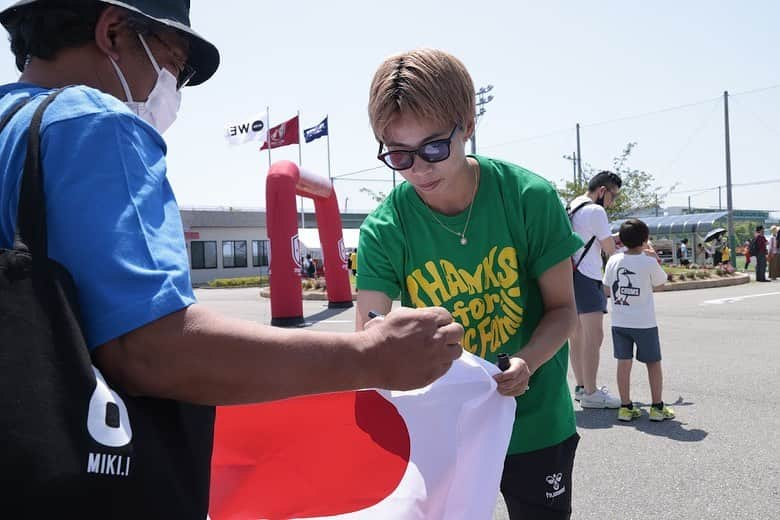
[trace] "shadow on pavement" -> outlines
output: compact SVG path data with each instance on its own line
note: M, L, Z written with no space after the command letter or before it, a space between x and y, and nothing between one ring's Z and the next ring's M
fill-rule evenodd
M648 411L650 404L635 401L635 405L642 406L642 417L629 422L622 422L617 420L617 409L581 409L575 410L576 421L578 428L593 429L607 429L615 426L633 428L646 434L666 437L672 440L683 442L700 442L708 436L708 432L700 429L686 429L685 424L676 419L659 422L653 422L649 420ZM681 396L669 406L678 407L690 406L694 404L690 401L686 402Z
M307 326L336 317L346 312L351 313L347 315L350 318L354 317L354 308L341 308L331 309L326 307L322 310L314 314L304 318Z

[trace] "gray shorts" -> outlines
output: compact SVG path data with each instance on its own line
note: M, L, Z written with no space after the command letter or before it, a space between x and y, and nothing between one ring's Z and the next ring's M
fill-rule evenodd
M634 350L634 345L636 345L636 359L641 362L645 363L649 363L661 361L660 342L658 328L632 328L618 327L612 326L612 333L614 358L621 360L629 360L633 358Z
M576 270L574 273L574 288L577 310L578 314L586 314L596 312L606 313L607 303L603 288L603 283L599 280L595 280L588 277Z

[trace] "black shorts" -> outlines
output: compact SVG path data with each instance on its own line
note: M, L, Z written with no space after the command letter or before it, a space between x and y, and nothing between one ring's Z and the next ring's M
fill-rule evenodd
M575 453L580 437L576 433L564 441L556 445L536 451L508 456L505 462L500 489L506 503L510 520L568 520L571 516L572 475Z

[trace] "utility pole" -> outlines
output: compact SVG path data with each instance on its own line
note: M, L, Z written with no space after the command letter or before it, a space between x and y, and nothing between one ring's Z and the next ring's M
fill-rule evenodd
M573 152L571 156L562 155L563 160L564 159L572 162L573 170L573 183L576 187L577 183L577 156L576 152Z
M719 205L718 203L719 210L722 210L722 194L721 196L722 188L721 190L722 186L720 184L718 187L718 195Z
M659 215L659 208L658 195L656 192L655 197L655 216L658 217Z
M730 258L732 266L736 267L736 239L734 230L733 213L733 202L732 189L731 166L730 141L728 102L728 91L724 91L724 112L725 134L725 149L726 171L727 207L728 215L727 217L729 242L729 246L732 252Z
M577 148L576 157L577 161L578 181L578 185L581 189L583 184L582 175L581 147L580 144L580 125L578 122L576 125L576 140Z
M476 110L474 125L474 130L471 139L471 154L475 155L477 150L476 139L477 120L486 113L484 106L493 100L495 96L487 94L492 91L494 87L491 84L486 87L481 87L476 93L477 98L476 103Z
M691 201L691 197L689 194L688 199L688 213L691 214L692 214Z

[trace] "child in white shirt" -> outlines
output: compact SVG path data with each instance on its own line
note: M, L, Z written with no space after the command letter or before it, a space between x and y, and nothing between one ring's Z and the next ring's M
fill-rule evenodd
M636 359L647 366L652 399L650 421L661 421L674 418L674 411L662 403L662 378L660 344L654 308L653 288L664 284L667 280L667 275L661 267L656 252L648 248L649 230L645 223L637 219L629 219L621 225L619 237L628 250L611 257L608 261L603 279L605 290L612 299L612 331L614 356L618 360L617 379L621 403L617 418L622 421L630 421L641 416L641 410L630 400L630 373L636 344Z

